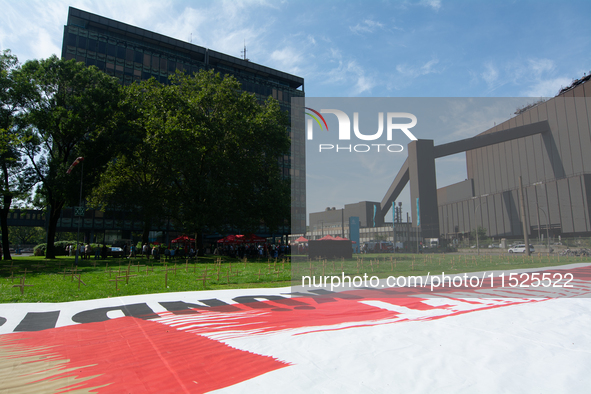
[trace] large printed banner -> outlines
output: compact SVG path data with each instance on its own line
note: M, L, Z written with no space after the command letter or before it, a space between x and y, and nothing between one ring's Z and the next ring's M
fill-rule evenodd
M338 292L320 288L295 291L291 288L171 293L55 304L12 304L0 306L0 352L0 392L55 392L138 393L269 392L431 392L585 392L591 383L588 372L591 362L591 264L568 269L576 278L565 298L557 299L533 297L527 288L510 288L497 285L490 289L466 288L435 292L417 287L409 296L409 289L394 287L362 288Z

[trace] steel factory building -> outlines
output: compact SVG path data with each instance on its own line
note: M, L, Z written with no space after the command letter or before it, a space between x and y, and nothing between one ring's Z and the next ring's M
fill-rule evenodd
M556 97L532 105L520 111L512 118L472 138L435 146L432 140L420 140L411 142L408 147L409 155L381 203L382 215L386 214L406 184L410 182L413 226L420 227L423 238L438 237L450 239L461 238L478 227L486 228L488 237L503 238L523 238L525 228L530 236L591 236L591 85L588 75L560 91ZM437 189L435 175L435 159L465 151L468 180ZM523 191L525 215L520 212L520 177Z

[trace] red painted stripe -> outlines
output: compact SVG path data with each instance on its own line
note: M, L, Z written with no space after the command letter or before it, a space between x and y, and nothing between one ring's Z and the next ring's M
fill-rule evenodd
M62 369L69 369L52 376L52 380L68 377L91 378L62 389L63 393L76 390L107 385L92 392L107 393L203 393L232 385L289 365L274 358L236 349L217 341L201 336L185 332L157 323L131 317L123 317L104 322L77 325L29 333L18 333L5 335L0 338L0 345L6 348L21 349L29 355L47 356L44 360L35 362L70 360Z

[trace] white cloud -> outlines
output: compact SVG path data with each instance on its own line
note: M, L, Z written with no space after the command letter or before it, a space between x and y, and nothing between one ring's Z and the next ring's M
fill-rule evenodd
M385 27L382 23L368 19L366 19L362 22L361 22L354 26L350 27L350 30L354 33L358 34L367 33L372 33L377 30L379 29L383 29Z
M333 59L338 61L338 66L333 68L326 73L326 77L324 79L324 83L334 83L346 84L350 85L349 92L351 96L356 96L369 91L377 84L376 78L370 75L368 75L364 68L354 59L344 60L340 52L332 48L330 52Z
M434 58L420 66L411 66L407 64L401 64L396 66L396 70L403 76L407 78L414 78L432 73L436 73L441 72L434 67L440 62L437 58Z
M438 11L441 7L441 0L421 0L419 4L433 9L433 10Z
M288 72L294 74L299 74L302 70L300 66L304 63L306 58L306 54L301 50L298 51L297 49L290 46L283 47L285 48L274 50L270 55L270 59L274 64L273 66L283 71Z
M489 63L485 64L485 69L481 74L481 76L484 80L487 83L488 87L492 89L495 85L498 79L499 74L498 70L493 64L489 62Z
M553 60L543 58L530 58L526 59L516 59L499 66L489 61L483 65L483 69L477 76L473 73L470 75L475 76L486 83L489 93L497 89L501 86L509 84L516 87L519 91L518 95L532 97L550 97L556 95L561 87L565 87L571 83L571 79L564 76L556 75L556 66Z
M558 78L548 79L544 80L540 80L532 84L524 91L524 95L531 97L552 97L556 95L561 88L571 85L572 79L561 77Z

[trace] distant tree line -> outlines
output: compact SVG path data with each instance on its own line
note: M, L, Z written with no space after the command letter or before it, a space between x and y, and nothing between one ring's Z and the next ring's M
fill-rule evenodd
M204 70L191 76L180 73L171 76L170 84L164 85L153 79L126 86L96 68L73 60L65 61L53 56L47 59L27 61L23 66L8 49L0 53L0 198L0 217L4 258L10 260L7 218L13 201L27 201L32 205L49 210L46 258L55 258L54 243L61 208L78 205L82 178L82 193L86 206L103 210L125 210L144 222L143 239L147 243L149 228L165 219L171 219L182 231L200 236L206 231L214 231L233 226L247 231L263 224L272 230L282 226L289 216L290 188L288 180L282 178L278 159L289 153L290 140L286 130L288 119L271 97L261 106L253 94L242 92L240 84L235 78ZM78 157L84 157L83 165L78 165L68 175L67 170Z

